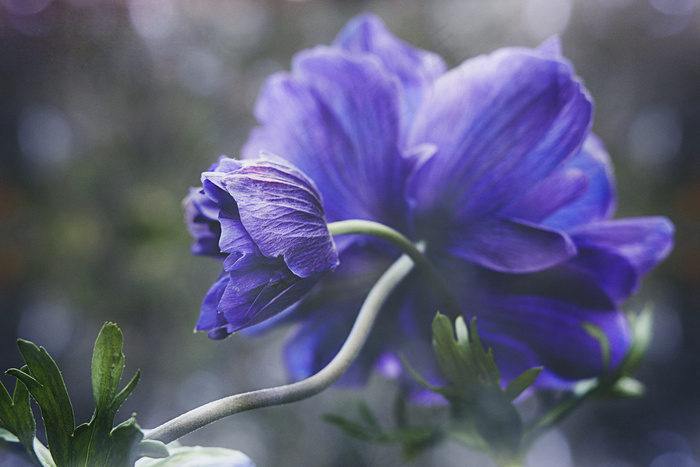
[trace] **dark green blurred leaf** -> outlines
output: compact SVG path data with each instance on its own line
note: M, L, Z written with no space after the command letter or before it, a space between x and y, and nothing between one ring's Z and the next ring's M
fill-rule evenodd
M12 399L5 387L0 382L0 428L4 428L9 433L16 437L16 442L19 442L26 450L32 461L38 462L33 445L36 432L36 425L30 405L30 396L26 386L17 379Z
M31 395L40 407L51 455L58 466L70 465L71 453L71 438L74 428L74 419L73 410L62 376L54 361L44 348L40 348L28 341L18 340L18 347L27 365L29 373L21 370L13 369L8 370L7 374L17 377L21 382L25 384Z
M532 385L544 367L537 367L535 368L531 368L525 371L509 382L504 390L506 395L509 400L513 401L528 388Z

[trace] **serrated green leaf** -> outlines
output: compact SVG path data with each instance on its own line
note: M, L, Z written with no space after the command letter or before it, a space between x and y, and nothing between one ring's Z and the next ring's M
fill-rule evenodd
M447 316L437 313L432 325L434 350L440 366L450 382L458 386L463 377L465 370L464 366L468 363L457 347L454 336L454 329L450 320Z
M118 392L120 382L123 374L125 358L122 352L123 338L122 333L114 323L105 323L100 332L95 342L91 365L93 394L97 413L107 413L111 411L112 404Z
M21 382L25 384L31 395L40 407L50 451L55 463L60 466L69 465L71 456L70 439L75 426L73 410L62 375L54 361L43 347L40 348L28 341L18 340L18 347L27 365L29 373L15 369L11 369L6 373L18 378Z
M33 441L36 434L36 423L30 405L30 396L26 386L18 379L15 384L15 388L12 399L5 387L0 382L0 427L4 428L16 436L17 440L25 449L32 460L37 461L33 446Z
M240 451L222 448L193 446L194 447L179 447L169 448L170 456L163 459L140 459L136 462L135 467L180 467L186 465L225 465L228 467L256 467L251 459Z
M537 367L535 368L530 368L519 375L508 383L504 391L507 398L512 401L522 394L524 391L532 385L544 367Z
M589 322L584 322L582 325L586 332L598 342L601 353L602 363L603 369L610 369L610 358L611 353L609 339L601 327Z
M113 401L111 409L115 414L118 409L131 394L134 390L138 383L140 379L140 371L138 369L128 384L118 393Z
M493 357L491 349L486 350L481 343L476 324L476 318L473 318L470 323L469 330L470 340L471 342L470 349L476 364L484 378L484 383L500 388L500 373Z
M111 431L110 438L113 443L109 453L110 454L105 463L100 465L109 466L115 466L126 465L135 458L138 444L143 440L144 435L133 414L131 418L120 424Z

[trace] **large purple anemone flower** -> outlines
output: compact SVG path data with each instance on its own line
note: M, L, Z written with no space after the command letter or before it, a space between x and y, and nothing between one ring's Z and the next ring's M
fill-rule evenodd
M610 342L610 365L618 365L630 344L630 327L618 305L638 288L640 279L671 251L673 226L666 218L656 217L613 220L616 198L611 162L602 144L591 132L592 102L569 62L562 57L559 42L551 39L538 48L508 48L468 60L450 71L438 55L409 46L392 35L378 18L367 14L350 21L331 46L319 46L295 55L291 71L272 75L262 89L254 112L261 125L253 130L243 150L243 158L257 157L262 149L281 155L309 176L322 192L328 221L356 218L382 222L425 244L426 252L453 292L467 320L476 315L482 341L491 348L506 381L529 367L545 366L535 385L542 387L568 387L575 380L600 375L605 365L599 342L586 330L586 323L599 327ZM286 348L285 359L293 379L305 378L322 368L339 349L372 282L400 253L386 244L359 236L337 242L341 262L335 273L324 278L306 299L271 322L298 322ZM392 377L399 373L398 354L417 365L430 354L430 323L441 302L416 270L404 281L384 307L365 349L343 381L362 385L374 367ZM206 249L216 236L215 228L195 246Z
M261 159L239 161L223 156L201 177L202 187L198 189L192 188L184 203L187 225L195 240L191 249L194 254L214 257L223 261L223 272L205 296L196 330L208 331L211 338L222 338L235 331L251 326L275 315L301 299L325 273L338 265L338 256L325 221L321 197L314 183L287 162L264 152Z

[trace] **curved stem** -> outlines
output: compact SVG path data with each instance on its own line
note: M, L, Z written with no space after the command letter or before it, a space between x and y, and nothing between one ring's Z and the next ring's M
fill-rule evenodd
M370 291L363 304L347 339L338 353L329 364L317 373L306 379L295 383L231 396L203 405L177 417L149 431L146 438L169 443L208 424L233 414L258 408L298 401L320 393L341 377L358 355L371 330L377 315L383 304L397 285L406 277L413 267L411 259L404 255L397 260L380 278Z
M371 221L355 219L335 222L328 224L328 228L332 236L356 234L368 235L379 238L388 242L395 246L413 260L417 269L424 273L436 291L446 309L443 313L455 318L461 314L460 307L442 278L435 269L433 265L416 245L396 230L383 224Z

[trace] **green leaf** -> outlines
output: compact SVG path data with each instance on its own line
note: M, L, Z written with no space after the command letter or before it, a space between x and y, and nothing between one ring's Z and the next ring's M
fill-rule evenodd
M493 357L492 350L489 348L487 352L481 343L476 324L476 318L473 318L470 323L469 330L469 334L471 342L470 349L474 357L476 364L481 371L484 378L484 383L495 386L500 388L500 373ZM462 318L459 316L458 320Z
M8 370L7 374L14 376L24 383L41 410L50 451L53 458L58 466L70 465L71 451L70 441L75 426L73 410L62 376L54 361L43 347L39 348L35 344L20 339L17 344L28 368L28 372L15 369Z
M365 441L378 441L379 433L376 428L370 428L335 414L324 414L320 417L325 421L334 425L343 431L348 436Z
M535 368L531 368L525 371L512 380L507 384L504 392L507 398L512 401L516 399L523 392L532 385L544 367L537 367Z
M601 350L602 366L605 370L610 368L610 353L611 355L610 344L608 338L604 331L598 326L589 322L584 322L582 325L588 334L594 338L599 344L600 350Z
M112 404L117 394L119 384L121 380L125 363L125 358L122 352L123 338L122 333L114 323L106 323L101 330L95 342L91 366L93 393L97 413L109 413L112 409Z
M365 402L361 402L358 408L361 417L366 424L373 428L380 429L381 426L378 420L369 407Z
M170 456L163 459L140 459L135 463L135 467L180 467L186 465L225 465L228 467L255 467L253 461L240 451L222 448L193 446L194 447L175 447L169 448Z
M21 381L17 380L15 386L13 397L11 398L5 387L0 382L0 427L4 428L14 435L19 443L25 448L32 461L39 462L34 451L33 444L36 432L36 426L33 414L30 405L30 396L26 386Z
M131 418L114 428L110 434L114 444L110 452L111 455L103 465L107 466L118 465L132 465L136 458L143 454L147 454L151 457L165 457L169 454L165 444L157 441L150 441L143 443L144 434L140 427L136 421L135 414Z

